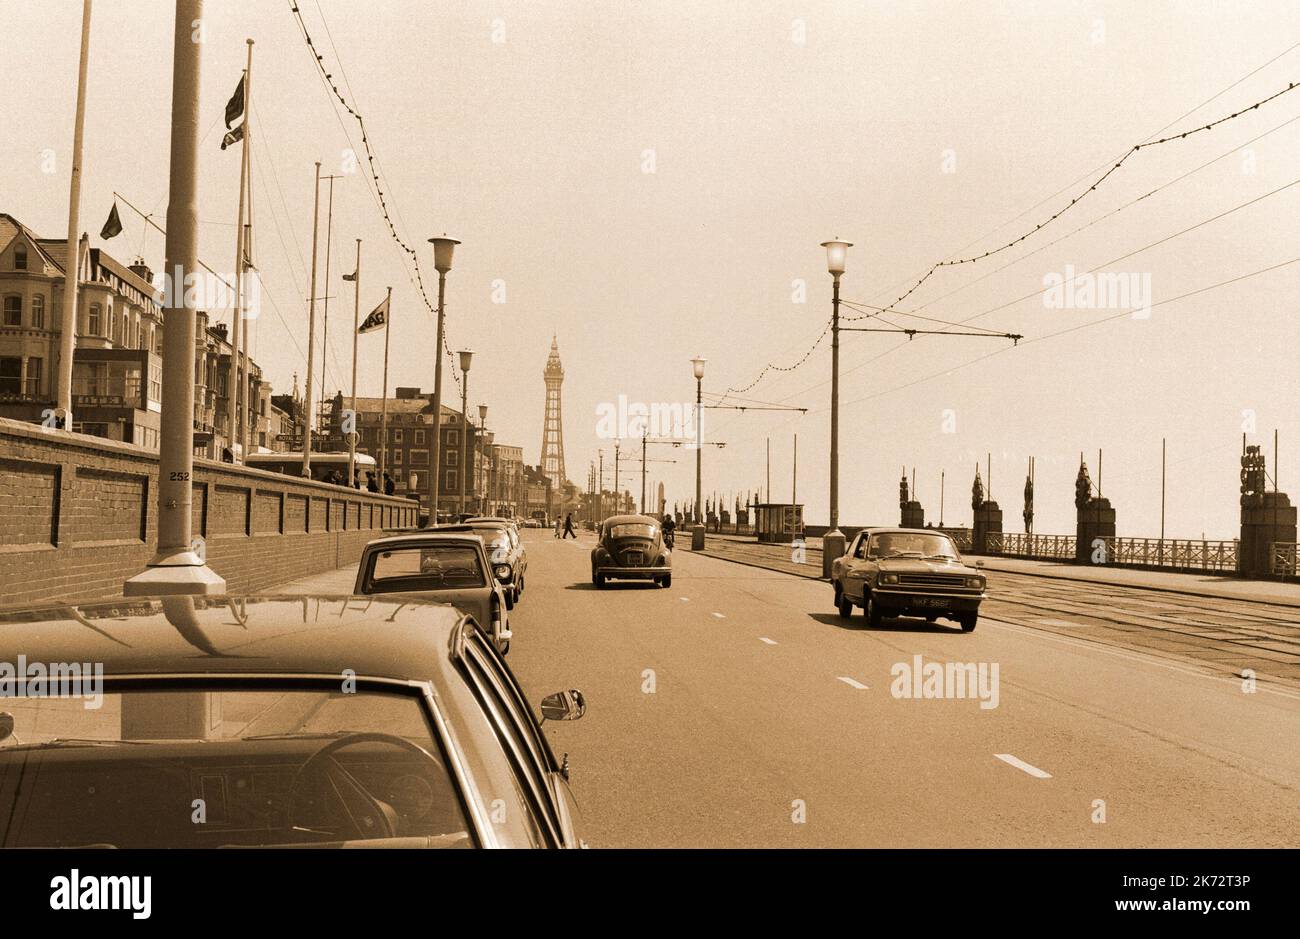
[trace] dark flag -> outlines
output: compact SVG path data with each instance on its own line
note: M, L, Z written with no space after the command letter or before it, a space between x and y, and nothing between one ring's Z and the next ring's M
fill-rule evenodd
M109 215L101 231L100 235L101 239L107 240L112 238L121 233L123 229L118 212L116 202L114 202Z
M234 93L225 108L225 123L228 130L232 123L244 113L245 95L245 77L241 76L240 81Z
M242 140L244 135L244 125L241 124L225 134L223 137L220 148L224 151L229 146Z
M388 325L389 301L387 296L366 318L358 329L358 334L360 334L384 328Z

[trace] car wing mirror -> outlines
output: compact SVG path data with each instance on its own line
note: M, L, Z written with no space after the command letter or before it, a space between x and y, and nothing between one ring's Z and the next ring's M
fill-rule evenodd
M574 689L553 693L541 701L541 709L543 720L569 721L578 720L585 714L586 708L585 698L580 690Z
M975 567L981 569L985 567L985 563L983 559L979 559L975 561Z

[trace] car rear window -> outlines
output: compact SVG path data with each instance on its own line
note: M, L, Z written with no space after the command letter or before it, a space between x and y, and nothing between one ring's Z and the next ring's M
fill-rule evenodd
M462 589L486 586L487 578L478 551L471 545L445 544L393 548L375 554L368 578L369 587L376 593L448 589Z
M637 523L621 523L609 526L609 536L613 538L639 538L652 539L656 536L657 526L649 524Z

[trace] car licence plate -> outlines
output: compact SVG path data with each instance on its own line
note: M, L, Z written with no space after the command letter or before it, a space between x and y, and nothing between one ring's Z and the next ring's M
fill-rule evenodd
M935 597L914 597L913 602L915 606L922 607L941 607L946 605L946 599Z

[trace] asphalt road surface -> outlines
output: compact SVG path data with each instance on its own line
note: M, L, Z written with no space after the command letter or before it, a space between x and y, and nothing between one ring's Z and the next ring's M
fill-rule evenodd
M579 722L545 724L556 753L568 752L584 837L593 847L963 847L1298 846L1300 834L1300 692L1284 683L1261 681L1253 692L1219 665L1168 649L1132 648L1051 623L1056 614L1075 620L1083 610L1104 621L1133 599L1084 583L1015 581L968 635L944 621L891 620L871 630L859 610L846 622L834 613L829 585L678 550L671 589L628 582L597 589L590 582L591 535L557 542L548 531L524 530L530 556L525 595L512 615L511 664L534 703L551 691L580 687L589 705ZM986 681L937 685L949 697L904 696L899 669L914 670L966 662ZM353 573L345 570L312 581L317 589L350 590ZM998 573L990 573L990 593L998 596ZM1170 598L1176 616L1186 598Z

